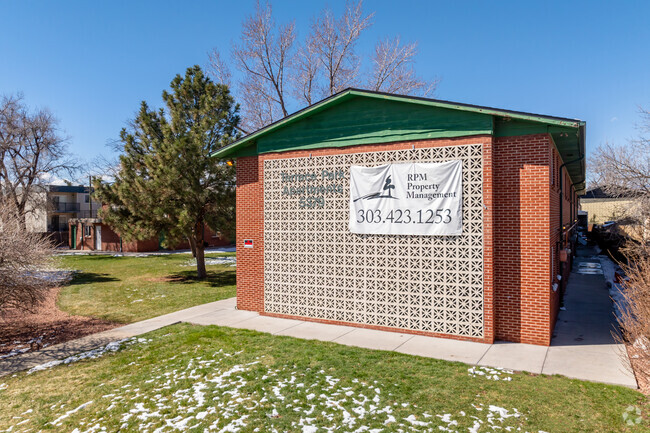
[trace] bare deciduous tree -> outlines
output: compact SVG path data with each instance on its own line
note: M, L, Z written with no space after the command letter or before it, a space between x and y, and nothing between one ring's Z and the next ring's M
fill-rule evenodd
M215 47L208 55L208 60L207 71L214 77L216 81L226 85L232 88L232 75L230 69L227 64L223 59L219 51Z
M640 253L650 255L650 122L650 111L640 108L641 123L637 126L640 134L625 145L617 145L610 143L606 143L598 148L590 160L590 169L594 177L594 183L599 186L613 197L630 197L634 199L635 205L627 208L620 216L636 223L627 228L628 234L632 236L636 242L630 244L628 248L645 249L646 253Z
M235 92L242 102L242 121L245 129L256 130L273 122L297 109L350 87L362 87L374 90L423 96L430 96L436 88L437 81L426 81L416 76L414 66L417 44L401 45L399 38L378 42L370 72L364 73L362 58L356 51L357 43L364 31L371 26L374 13L364 14L361 0L355 2L347 1L343 15L336 17L330 8L324 9L313 21L309 33L302 43L296 43L294 23L275 27L270 4L257 5L255 13L244 21L241 39L232 46L231 57L236 68L243 76L235 85ZM209 53L208 70L216 81L230 85L231 74L219 51L216 49Z
M634 205L628 207L622 216L635 224L626 225L625 232L628 238L622 251L627 263L620 263L629 280L623 283L623 301L619 301L619 310L622 314L619 318L624 340L630 344L630 350L634 357L633 362L638 373L644 375L646 382L650 379L650 160L650 114L649 110L639 109L642 121L638 128L641 134L626 145L615 145L608 143L598 148L590 161L591 170L595 177L595 183L613 196L632 197Z
M39 234L28 232L23 229L23 221L11 202L0 202L0 314L10 309L30 310L43 301L48 289L60 283L48 277L44 270L50 265L53 248L50 242Z
M386 39L377 43L373 60L373 66L369 84L371 90L393 93L426 96L433 94L437 85L437 80L428 82L416 76L414 65L414 61L417 54L417 43L401 44L400 37L392 39Z
M319 74L318 54L313 37L310 37L305 44L298 49L295 59L295 70L293 74L293 81L294 85L293 94L299 102L308 106L315 102L315 92L317 91Z
M638 127L641 135L631 140L624 146L607 143L597 149L590 162L592 172L596 177L596 183L607 189L611 193L616 195L633 190L650 194L650 110L639 109L643 121Z
M644 377L647 383L650 378L650 321L650 257L634 249L628 249L626 253L627 263L622 266L628 278L622 285L623 289L621 290L622 298L617 302L620 313L618 320L622 333L622 343L630 343L630 354L634 356L633 361L636 372Z
M70 174L75 170L76 166L66 153L66 139L60 135L57 119L48 110L43 109L30 113L20 96L4 96L0 102L0 199L11 202L25 229L27 214L43 207L45 197L43 185L48 178L66 172Z
M263 5L258 2L254 14L250 16L243 22L240 42L233 47L232 56L236 66L244 75L240 83L245 104L243 105L244 117L249 123L245 127L257 129L288 114L285 86L286 72L291 66L293 44L295 39L294 24L290 23L276 27L272 14L272 9L269 3ZM212 55L211 63L220 64L219 57ZM221 76L227 77L226 73L222 71Z
M371 20L375 13L364 16L362 9L362 0L355 4L348 2L343 16L337 20L330 9L326 8L315 21L312 27L312 33L313 45L318 56L318 61L324 69L325 81L323 92L324 96L332 95L356 83L360 67L360 59L355 52L356 44L362 32L372 24Z

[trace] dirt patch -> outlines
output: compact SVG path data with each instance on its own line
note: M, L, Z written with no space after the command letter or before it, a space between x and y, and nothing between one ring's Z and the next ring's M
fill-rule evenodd
M78 338L120 326L120 324L100 319L81 316L73 316L58 309L56 301L61 288L55 288L50 290L45 301L32 313L10 310L0 317L0 359L36 350L49 346Z

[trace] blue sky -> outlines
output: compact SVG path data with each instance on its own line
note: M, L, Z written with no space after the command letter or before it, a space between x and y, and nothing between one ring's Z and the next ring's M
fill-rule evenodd
M357 51L369 54L378 38L400 35L403 41L419 41L418 73L425 77L442 79L435 97L441 99L587 120L587 152L606 141L623 142L636 134L637 106L650 107L650 1L498 1L403 1L365 0L364 10L375 13L374 24L362 37ZM226 53L237 38L242 20L253 11L254 1L61 1L0 1L0 94L23 92L29 106L50 107L71 139L70 150L88 162L99 155L112 153L106 145L134 115L142 99L160 107L162 92L174 76L193 64L206 65L208 51L217 46ZM338 14L345 3L338 1L273 1L277 22L295 20L299 38L307 34L312 17L328 4Z

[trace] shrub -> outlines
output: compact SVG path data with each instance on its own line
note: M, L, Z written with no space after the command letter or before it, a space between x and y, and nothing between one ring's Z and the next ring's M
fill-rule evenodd
M0 315L10 309L31 310L43 301L48 290L58 283L49 270L52 264L53 247L49 240L40 234L29 232L22 228L21 219L16 211L7 203L0 203Z

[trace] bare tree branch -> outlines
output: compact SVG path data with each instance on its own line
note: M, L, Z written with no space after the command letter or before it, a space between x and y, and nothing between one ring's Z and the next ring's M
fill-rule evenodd
M293 81L294 85L293 94L296 99L302 103L308 106L314 103L314 93L317 89L319 75L319 63L318 54L313 36L310 36L306 43L298 49L295 61L295 70L293 74Z
M621 210L620 219L630 222L625 228L626 234L634 241L626 243L626 249L625 254L636 257L650 257L650 112L640 108L641 123L637 127L640 133L637 137L630 139L626 145L615 145L611 143L605 143L596 150L589 161L590 171L594 177L593 182L613 197L624 197L633 200L634 204Z
M313 45L318 56L318 60L324 69L325 81L322 91L323 96L328 96L336 93L348 87L355 85L360 67L360 60L355 51L356 44L362 32L372 24L373 13L364 16L362 9L362 0L355 4L348 2L343 16L337 20L330 9L326 8L316 20L312 26Z
M67 153L67 138L61 136L58 127L58 121L48 110L42 109L30 114L20 97L6 96L0 100L0 157L0 196L5 200L11 202L23 222L23 229L26 225L25 218L27 214L44 207L44 185L52 176L63 175L71 176L78 168L76 163Z
M637 137L628 141L627 145L615 145L611 143L606 143L598 148L590 160L590 168L596 184L602 187L609 193L613 195L629 194L631 191L650 196L650 133L650 111L639 109L642 121L636 128L642 133Z
M242 106L242 124L245 129L251 131L259 129L287 115L294 110L353 86L363 87L362 81L369 88L386 92L425 96L430 96L437 88L438 80L427 81L415 75L414 62L417 51L417 44L401 45L399 38L378 43L370 66L371 72L362 74L362 59L356 52L356 45L363 32L371 26L374 13L364 14L362 0L348 0L342 16L335 16L331 9L326 8L312 21L311 30L302 43L296 46L294 23L276 26L273 18L270 3L257 4L254 14L243 21L240 40L231 47L231 61L241 76L235 85L238 98ZM222 58L219 51L215 49L209 55L208 69L216 81L230 85L231 77L229 69ZM369 79L361 80L362 75Z
M392 39L385 39L377 43L373 60L373 66L368 86L371 90L408 95L428 96L432 95L438 84L437 80L428 82L417 77L414 68L414 60L417 53L417 43L401 44L400 37Z
M269 2L262 6L258 1L254 14L246 19L242 25L242 35L239 43L233 46L232 55L237 67L243 74L243 78L239 83L246 102L243 106L244 119L248 127L259 127L262 121L264 125L288 115L285 87L286 70L291 67L295 34L293 22L276 28ZM249 104L256 93L258 99L251 107Z
M206 68L208 73L214 78L217 83L225 84L229 87L232 87L232 75L229 66L223 61L218 49L214 48L211 52L208 53L208 64Z

